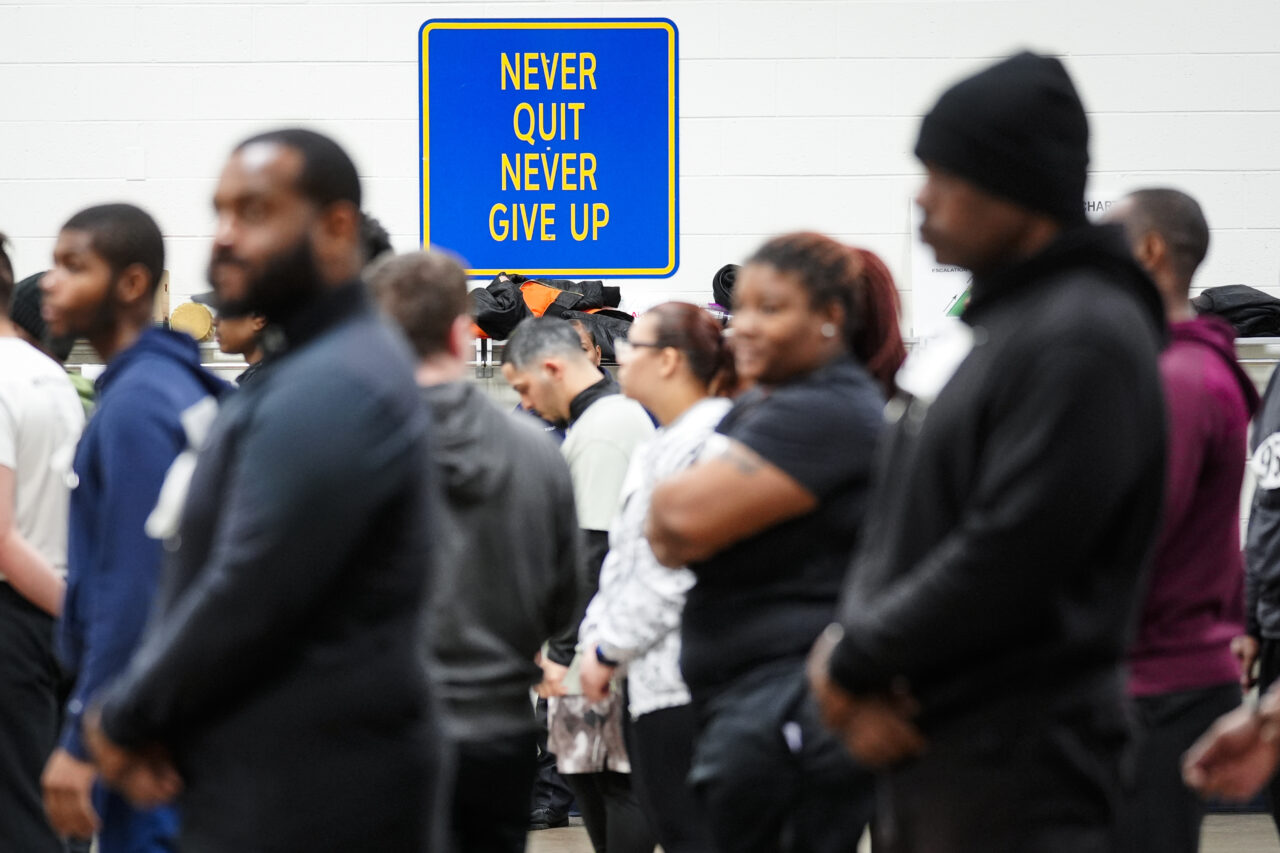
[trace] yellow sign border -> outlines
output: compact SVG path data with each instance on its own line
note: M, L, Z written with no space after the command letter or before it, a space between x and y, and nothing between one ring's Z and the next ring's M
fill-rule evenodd
M668 33L668 216L669 228L668 261L665 267L658 269L619 268L601 269L540 269L519 271L547 275L572 275L591 274L616 276L665 277L674 273L677 263L678 218L676 208L678 196L678 177L676 173L677 107L676 74L676 31L672 22L664 20L599 21L581 20L496 20L488 21L444 20L434 21L428 20L420 29L421 163L421 179L420 230L422 247L430 246L428 206L429 202L429 129L428 40L432 30L539 29L662 29ZM469 276L497 275L508 270L491 269L467 269Z

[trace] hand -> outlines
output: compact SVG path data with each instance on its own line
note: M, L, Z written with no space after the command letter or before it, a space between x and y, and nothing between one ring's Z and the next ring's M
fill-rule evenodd
M1240 682L1243 689L1247 691L1256 684L1255 665L1259 656L1260 644L1257 638L1247 635L1242 635L1231 639L1231 651L1240 664Z
M927 744L922 734L911 720L919 711L910 697L888 696L874 696L854 700L848 722L841 734L846 748L864 766L873 769L890 767L924 752Z
M580 661L579 677L583 693L591 702L599 702L606 698L610 691L610 682L616 669L599 661L594 652L594 646L582 654Z
M45 766L41 780L43 790L45 810L51 826L60 836L79 839L91 839L99 828L100 822L91 802L91 790L97 774L93 765L79 760L62 748L54 750Z
M133 760L124 768L124 772L113 785L137 808L150 809L173 802L181 792L183 785L182 780L167 753L161 749L157 748L143 753L132 754Z
M853 696L830 680L830 658L838 642L838 635L829 629L819 635L807 659L806 670L811 692L814 697L824 724L831 731L838 733L843 731L852 713Z
M157 746L141 751L129 751L112 742L101 728L100 715L95 709L85 715L83 724L86 744L103 779L108 785L119 791L137 807L146 809L172 802L182 790L182 781L165 749Z
M825 725L841 738L848 751L866 767L874 769L893 765L923 752L927 742L911 720L919 713L918 704L903 690L883 696L858 697L831 681L829 674L830 657L839 639L831 632L824 632L815 643L808 660L807 672L811 689Z
M1241 801L1247 801L1270 780L1280 762L1280 727L1275 718L1253 712L1248 706L1242 706L1220 718L1189 750L1183 759L1183 778L1187 785L1203 795Z
M543 681L534 688L537 695L541 698L547 698L568 695L563 683L568 671L568 667L558 664L544 656L540 662L543 673Z

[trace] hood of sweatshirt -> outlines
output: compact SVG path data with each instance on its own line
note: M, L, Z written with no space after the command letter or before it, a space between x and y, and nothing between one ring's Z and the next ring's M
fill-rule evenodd
M970 300L962 317L971 325L988 304L999 301L1001 297L1023 287L1033 287L1060 270L1075 268L1094 268L1105 274L1108 280L1132 295L1145 310L1162 341L1168 342L1168 331L1163 302L1152 280L1134 258L1120 226L1087 224L1063 230L1046 248L1036 254L993 272L975 275Z
M1201 344L1215 353L1232 372L1243 391L1250 415L1257 411L1260 401L1255 385L1239 364L1235 348L1235 329L1227 322L1218 316L1205 314L1187 321L1175 323L1170 326L1170 336L1173 341L1183 341Z
M188 335L166 329L153 327L144 331L134 344L116 355L106 367L95 383L99 394L131 363L146 356L160 356L187 369L200 385L204 387L211 396L218 398L231 389L230 385L204 369L201 364L198 344Z
M505 481L511 466L511 449L502 439L499 419L509 416L495 407L478 387L466 381L458 381L422 388L423 397L429 404L432 420L431 448L447 494L451 502L458 504L482 501L492 495Z

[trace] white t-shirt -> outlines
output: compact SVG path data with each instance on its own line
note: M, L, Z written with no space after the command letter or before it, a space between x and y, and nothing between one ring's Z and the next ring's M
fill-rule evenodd
M637 445L653 436L655 429L645 410L637 402L618 394L603 397L592 403L568 431L561 448L571 473L580 528L587 530L608 531L619 508L622 488L632 454Z
M0 466L10 468L16 474L15 517L17 529L28 543L60 572L65 572L71 470L75 448L84 425L84 410L75 389L62 366L21 339L0 337Z

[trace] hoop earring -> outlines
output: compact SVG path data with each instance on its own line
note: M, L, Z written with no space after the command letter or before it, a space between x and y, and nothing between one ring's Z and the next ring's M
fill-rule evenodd
M837 330L833 323L827 322L822 325L820 330L822 335L827 338L831 338L835 337Z

